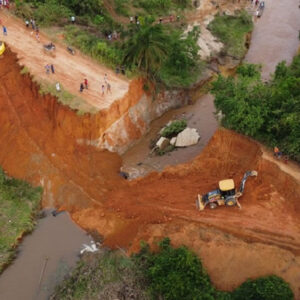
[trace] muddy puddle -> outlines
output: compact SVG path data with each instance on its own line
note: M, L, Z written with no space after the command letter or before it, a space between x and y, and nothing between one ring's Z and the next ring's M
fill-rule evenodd
M46 216L38 221L36 228L31 235L26 236L19 247L17 257L13 262L3 273L0 277L0 300L39 300L48 299L53 292L56 285L69 273L71 268L74 267L83 243L90 244L91 238L71 220L68 214L64 212L59 213L56 217L53 217L50 210L45 210Z
M192 105L170 111L165 114L160 118L152 122L150 131L141 139L137 145L127 151L123 156L123 170L129 173L131 178L135 178L143 176L152 171L162 171L167 165L175 165L186 162L190 160L200 153L200 152L207 144L210 139L218 128L218 122L215 115L215 109L212 95L207 94L201 97ZM178 148L162 156L158 156L151 153L150 145L152 140L154 140L161 129L171 120L175 120L178 119L186 119L189 127L196 128L199 133L201 138L197 145L192 146L185 148Z

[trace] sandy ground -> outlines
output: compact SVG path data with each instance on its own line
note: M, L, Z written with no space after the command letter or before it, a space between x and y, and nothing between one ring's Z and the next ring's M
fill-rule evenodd
M67 52L66 47L62 44L55 43L56 47L56 53L55 57L44 53L43 48L43 44L48 44L51 40L41 32L39 43L35 37L35 33L31 34L32 30L25 27L24 23L8 14L5 10L0 10L0 18L8 30L8 36L1 37L17 54L21 64L26 66L35 78L45 80L52 83L60 82L64 88L72 94L79 96L86 101L89 105L81 109L90 111L92 106L99 110L108 108L115 100L123 98L128 90L129 82L124 76L118 76L111 70L97 63L93 60L77 52L75 56L73 56ZM103 84L106 86L104 79L105 74L107 74L107 79L111 86L112 93L105 92L103 97L101 88ZM80 94L79 89L80 84L87 77L89 84L89 89ZM53 64L55 68L55 74L47 75L45 69L45 64Z

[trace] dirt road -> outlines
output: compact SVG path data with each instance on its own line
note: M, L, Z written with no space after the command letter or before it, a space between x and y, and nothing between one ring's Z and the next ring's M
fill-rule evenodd
M51 83L60 82L64 88L72 94L79 96L86 101L89 105L78 104L82 111L93 111L93 107L97 110L108 108L115 100L123 98L128 90L129 82L126 78L120 75L118 76L111 70L97 63L93 60L77 52L75 56L73 56L67 52L66 47L62 44L55 43L56 49L56 57L44 53L42 45L50 43L49 37L40 32L40 42L38 42L32 30L26 28L24 23L10 15L4 10L0 10L0 17L8 30L8 36L1 38L17 53L21 64L26 66L30 72L38 81L41 79ZM89 83L89 89L80 94L79 89L80 83L83 82L86 77ZM55 68L55 74L46 75L45 68L45 64L53 64ZM106 85L104 81L105 74L107 74L107 79L111 86L112 94L106 92ZM105 95L102 97L102 85L105 85Z

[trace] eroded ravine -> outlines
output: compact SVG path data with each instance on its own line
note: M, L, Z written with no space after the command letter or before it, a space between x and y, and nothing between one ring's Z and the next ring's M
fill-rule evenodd
M300 199L299 183L296 179L282 171L278 166L271 161L264 159L260 145L251 140L227 130L219 130L202 153L191 162L184 165L172 167L159 174L153 173L144 178L129 183L119 177L118 173L121 166L121 159L115 154L101 151L93 147L78 143L79 140L92 141L106 125L107 113L101 113L97 116L78 117L75 113L60 105L51 96L41 97L36 87L27 76L22 76L14 54L8 51L0 62L0 76L1 80L0 95L0 163L10 175L25 179L35 184L43 184L45 193L42 204L52 204L70 211L73 219L85 229L95 229L104 235L106 244L112 246L124 246L133 251L137 249L140 239L152 242L164 236L170 236L175 245L183 243L190 247L200 255L215 284L221 289L231 289L249 277L255 277L272 273L281 276L290 283L297 298L299 294L300 273L299 244L300 236L298 199ZM260 176L256 179L249 179L242 201L243 210L221 208L214 212L208 211L200 213L195 210L194 201L196 195L214 188L219 179L231 177L238 183L246 169L257 169Z

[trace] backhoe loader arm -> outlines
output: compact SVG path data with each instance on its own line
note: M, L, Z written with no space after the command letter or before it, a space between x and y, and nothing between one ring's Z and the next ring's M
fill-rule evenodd
M246 181L248 180L246 179L250 176L257 176L258 174L258 172L253 170L254 171L247 171L244 175L241 182L239 190L239 193L242 194L244 190Z

